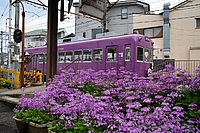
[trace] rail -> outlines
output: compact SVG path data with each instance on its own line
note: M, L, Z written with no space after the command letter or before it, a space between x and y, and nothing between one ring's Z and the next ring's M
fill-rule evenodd
M192 74L190 75L196 76L196 71L200 65L200 60L165 60L165 61L159 64L154 66L153 72L159 72L157 71L162 70L166 67L164 66L171 64L174 68L175 70L179 68L183 70L187 70L186 71L187 74Z

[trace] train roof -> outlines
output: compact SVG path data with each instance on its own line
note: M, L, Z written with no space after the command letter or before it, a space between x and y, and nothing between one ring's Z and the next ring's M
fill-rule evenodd
M94 39L82 40L74 42L68 42L60 44L58 44L58 46L69 45L73 45L82 43L87 42L94 42L102 40L106 41L107 40L117 39L128 38L133 37L131 38L136 37L135 39L141 36L145 36L144 35L138 34L131 34L129 35L121 35L109 37L100 38ZM25 48L31 50L32 49L45 48L46 46L47 45L43 46L42 46L30 48Z

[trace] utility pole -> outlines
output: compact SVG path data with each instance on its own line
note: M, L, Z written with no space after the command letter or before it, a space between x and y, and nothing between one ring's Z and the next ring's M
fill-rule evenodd
M48 0L48 28L47 45L47 77L46 79L48 83L49 78L53 78L54 76L57 72L57 37L58 21L58 1L56 0Z
M2 66L3 62L3 49L2 51L3 47L3 31L1 31L1 61L0 63Z
M12 65L11 56L11 27L12 13L12 0L10 0L9 9L9 29L8 42L9 46L8 44L8 69L12 69Z
M103 33L107 32L106 31L106 27L107 17L107 0L104 0L104 9L103 22Z
M15 28L18 29L19 29L19 11L20 7L19 9L20 5L19 7L19 2L16 2L15 5Z
M19 19L20 15L19 14L20 6L18 0L15 4L15 29L19 29ZM19 65L21 64L19 64L17 59L16 59L15 57L15 62L13 62L14 70L19 71L20 66ZM17 55L19 55L19 51L18 53L19 49L19 47L16 42L16 45L14 47L14 52L16 58L16 54Z

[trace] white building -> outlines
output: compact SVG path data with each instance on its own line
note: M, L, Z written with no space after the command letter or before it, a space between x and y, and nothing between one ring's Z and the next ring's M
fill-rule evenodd
M35 30L25 33L25 47L34 47L43 46L47 44L47 30L45 29L37 29L39 30ZM60 28L59 30L58 28L57 38L58 36L58 41L59 43L60 39L67 35L67 33L65 29L64 28Z
M134 0L129 0L125 1L120 1L116 4L112 6L110 5L111 8L108 10L106 18L106 29L109 29L110 32L113 32L117 34L115 35L132 34L133 32L133 14L145 14L149 13L150 9L150 8L149 4L140 1ZM96 34L102 33L103 32L103 28L102 21L97 19L95 19L86 15L82 15L80 16L76 16L75 19L75 32L76 36L81 36L87 38L92 39L96 38ZM74 3L73 5L75 8L75 12L78 13L79 13L79 3ZM112 3L110 4L115 4L113 3Z

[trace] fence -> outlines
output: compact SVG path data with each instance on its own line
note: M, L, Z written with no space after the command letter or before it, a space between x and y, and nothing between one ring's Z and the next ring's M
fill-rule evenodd
M194 76L196 75L196 71L200 65L200 60L166 60L161 63L156 65L154 65L154 67L153 71L156 72L165 68L165 66L171 64L174 68L175 70L179 68L183 70L184 70L188 71L185 73L190 74L192 74Z

